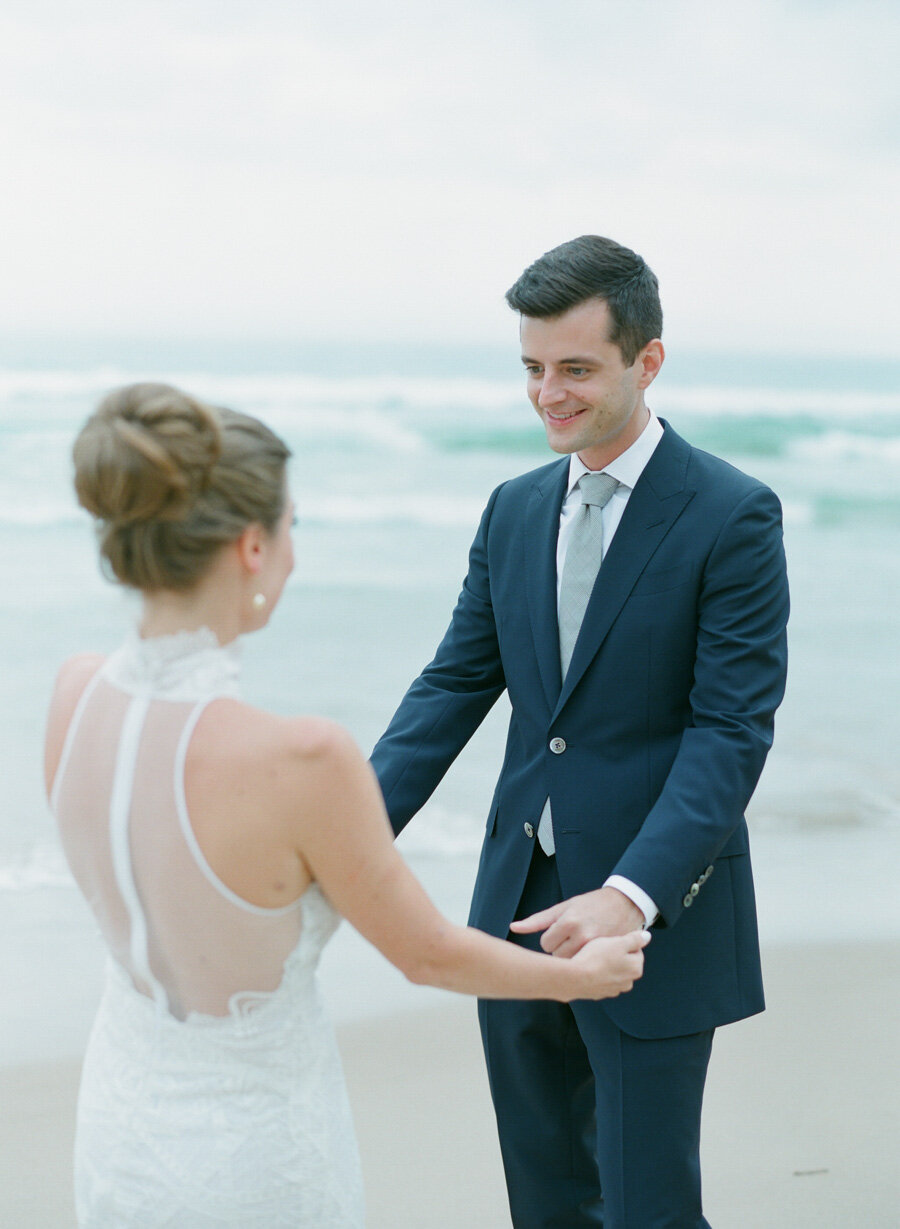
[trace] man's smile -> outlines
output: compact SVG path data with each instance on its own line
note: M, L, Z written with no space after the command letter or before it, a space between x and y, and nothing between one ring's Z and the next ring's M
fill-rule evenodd
M545 409L543 413L554 422L565 422L580 415L584 412L584 408L567 412L555 412Z

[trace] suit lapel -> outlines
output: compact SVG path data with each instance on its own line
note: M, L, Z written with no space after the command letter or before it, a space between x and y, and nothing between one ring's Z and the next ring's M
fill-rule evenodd
M561 685L561 677L557 605L556 554L560 512L568 480L569 464L567 458L551 469L531 490L525 518L526 550L526 582L530 619L542 685L551 711L556 707Z
M609 630L652 555L695 493L685 487L687 463L690 453L690 446L665 424L664 435L635 486L600 571L589 601L567 675L555 706L555 715L564 705L598 651ZM555 642L558 656L558 630Z

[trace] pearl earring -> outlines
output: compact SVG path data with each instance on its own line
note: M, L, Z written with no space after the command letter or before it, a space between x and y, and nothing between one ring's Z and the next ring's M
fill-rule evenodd
M255 611L261 611L266 605L267 600L265 595L261 592L257 592L252 599L252 605Z

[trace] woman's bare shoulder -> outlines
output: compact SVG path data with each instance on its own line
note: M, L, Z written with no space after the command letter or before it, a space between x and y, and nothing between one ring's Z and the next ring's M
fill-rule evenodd
M58 670L48 715L45 745L45 777L48 793L56 772L67 732L82 694L105 660L102 654L86 652L67 659Z
M86 687L105 661L105 656L96 653L86 652L67 659L60 667L57 674L51 703L50 718L51 722L58 721L67 726L77 704Z
M223 698L211 701L197 726L198 750L215 749L224 757L233 757L284 770L313 770L320 766L338 768L363 762L363 757L350 733L338 723L328 718L311 715L284 717L231 698Z
M55 691L61 695L67 695L73 692L78 696L106 659L104 655L93 652L84 652L72 656L62 663L57 673Z

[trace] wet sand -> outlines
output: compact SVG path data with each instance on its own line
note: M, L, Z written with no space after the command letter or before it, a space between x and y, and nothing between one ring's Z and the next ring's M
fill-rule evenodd
M900 1137L900 1106L895 1051L900 1008L900 943L876 939L871 943L776 945L765 949L768 1012L718 1032L709 1076L703 1132L703 1159L706 1213L714 1229L890 1229L897 1224L900 1190L896 1155ZM438 1005L341 1025L339 1033L363 1157L371 1229L506 1229L509 1225L501 1167L473 1004L449 997ZM78 1064L68 1061L0 1068L0 1224L15 1229L72 1229L71 1149Z

